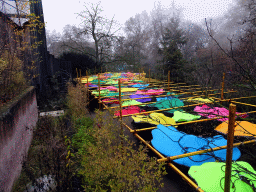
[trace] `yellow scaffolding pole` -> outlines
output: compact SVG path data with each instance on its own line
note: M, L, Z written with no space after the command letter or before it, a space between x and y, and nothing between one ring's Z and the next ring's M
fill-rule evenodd
M228 117L226 116L220 116L218 117L206 119L197 120L193 121L184 122L180 123L176 123L175 126L183 125L187 124L196 123L208 121L215 120L222 118ZM150 130L157 128L155 125L154 127L150 127L141 129L137 129L132 132L138 132ZM247 112L236 114L236 116L239 116L252 113L256 113L256 111L249 111L251 112Z
M180 93L174 93L176 94L168 95L163 95L153 96L156 97L161 97L168 96L181 95ZM182 99L191 99L200 97L202 96L206 96L202 94L201 95L197 95L192 97L184 98ZM189 96L191 93L192 92L183 92L182 95L184 95L188 94ZM134 93L130 93L132 94L126 94L122 96L125 96L134 95ZM220 94L221 93L216 93L214 94L209 94L207 95L211 95L211 96ZM193 93L199 93L204 91L194 91ZM101 98L114 97L112 96L108 96L106 97L107 96ZM150 92L153 93L160 93L158 92ZM208 90L211 91L216 91L214 90ZM163 93L165 92L167 91L163 91ZM230 92L226 92L224 93L228 93ZM214 96L213 98L215 98Z
M229 121L228 128L227 145L226 161L225 178L225 183L224 192L230 192L230 185L231 175L232 159L233 147L234 133L236 110L236 105L235 105L231 103L229 107Z
M204 89L200 87L198 88L193 88L183 89L182 87L182 91L187 90L189 90L194 89L192 90ZM214 89L217 90L219 89Z
M205 95L197 95L197 96L185 98L182 99L185 100L185 101L189 99L197 98ZM143 103L141 104L134 104L134 106L137 105L145 105ZM145 103L147 104L156 103L154 102L147 102L149 103ZM217 93L215 94L208 94L211 95L216 95L221 93ZM201 103L199 104L211 103L213 102L206 102L205 103ZM123 96L134 95L132 94L128 94L127 95L123 95ZM158 97L165 96L169 96L167 95L162 95ZM113 100L109 102L115 101L119 101L117 100ZM221 101L214 101L216 103ZM133 100L131 99L124 99L127 100ZM115 107L109 107L112 108L117 108ZM142 98L138 98L136 99L140 99ZM184 107L186 106L182 106L180 107ZM224 92L227 93L229 92ZM173 94L176 95L178 94ZM168 109L163 109L166 110ZM172 109L171 107L170 109Z
M182 100L186 100L196 98L203 96L205 95L196 95L196 96L185 98ZM211 96L220 94L221 93L217 93L213 94L208 94L208 96ZM184 92L181 94L191 94L191 92ZM230 93L235 92L237 91L230 91L226 92L223 93ZM192 93L197 93L202 92L204 91L195 91ZM126 94L122 96L125 96L134 95L132 94L134 93L130 94ZM166 95L161 95L158 97L164 96ZM151 92L154 93L160 93L158 92ZM179 94L172 94L175 95L181 95ZM117 100L112 100L115 101L119 101ZM108 97L104 97L102 98L106 98ZM164 90L163 93L165 92ZM109 97L111 97L110 95ZM129 100L128 98L127 100Z
M171 163L168 163L168 167L169 166L183 178L187 183L193 187L198 191L203 192L203 190L197 185L188 177L175 166ZM134 133L135 136L144 143L148 147L154 152L161 158L164 158L164 156L162 155L156 150L151 146L143 139L136 133ZM132 129L131 128L121 121L121 123L127 127L130 131L131 133ZM103 104L105 107L106 108L110 111L110 110L103 102Z
M154 85L152 82L150 86L146 86L149 87L155 87L158 85ZM172 83L171 81L171 85L173 85L175 86L174 87L178 87L178 85L178 84ZM181 88L190 87L192 86L180 86ZM110 85L105 85L103 84L105 83L100 83L104 85L104 86L101 87L107 87ZM130 81L132 82L125 83L128 84L133 82L135 81ZM162 87L160 88L166 88L164 87L166 86ZM143 83L146 84L148 83ZM176 86L175 85L177 85L177 86ZM192 89L192 88L191 87L191 89ZM195 87L195 89L196 89L196 88ZM198 89L198 88L197 87L197 89Z
M122 107L120 104L120 110L121 124L126 126L130 131L132 133L148 147L160 157L162 159L158 159L158 161L167 161L194 155L205 153L212 151L219 150L226 148L233 150L231 149L242 144L256 143L256 140L254 140L233 144L232 138L227 141L229 141L227 146L217 147L212 149L204 150L199 151L181 155L166 158L156 150L142 138L136 133L140 130L133 130L122 121L122 117L123 117L121 113ZM186 181L193 187L199 191L203 191L202 189L198 187L195 183L170 162L168 162L168 165L172 168L179 174L180 174L182 178ZM176 124L178 125L183 124L194 123L211 120L221 118L225 117L224 116L220 116L218 117L209 119L205 119L187 122L181 123ZM228 168L226 168L225 185L225 189L230 189L227 186L230 180L227 175L228 175ZM237 115L241 115L251 113L256 113L256 111L252 111L243 113L235 114L235 110L233 110L233 118L235 121L235 116ZM229 121L230 122L229 129L234 127L234 122L232 124L232 119L231 121L232 115L231 108L230 106L230 110ZM248 106L256 107L256 105L246 104L248 103L236 102L232 102L235 103L245 105L250 105ZM119 83L119 100L121 104L121 90L120 81ZM232 152L231 154L229 153L230 158L229 158L227 153L227 160L232 158ZM223 101L232 101L227 99L225 100L222 99L216 102ZM110 108L108 107L103 103L103 104L110 112ZM160 111L169 110L174 108L171 108L162 110ZM181 106L183 107L173 107L176 108L181 108L186 106ZM193 104L195 105L199 105L203 103L198 103L200 104ZM232 98L235 99L243 99L241 98ZM234 104L230 104L231 107ZM145 128L148 130L151 128ZM192 105L188 105L185 107L190 106ZM161 110L156 110L153 112L157 111ZM100 99L100 95L99 93L99 97ZM247 98L249 97L245 97L243 98ZM229 190L225 190L225 192L227 191ZM233 146L229 145L232 144ZM214 95L216 94L211 94ZM152 126L151 129L153 128ZM231 134L232 136L232 131Z
M147 86L147 88L150 88L158 86L156 85L152 85L152 82L151 85ZM100 83L104 85L104 86L101 87L107 87L110 85L105 85L103 84L105 83ZM180 86L181 88L186 87L191 87L189 86ZM190 88L193 89L202 89L200 88ZM161 87L159 87L165 89L165 86ZM175 88L179 85L173 87L171 88ZM174 85L176 84L172 84L170 85ZM129 84L129 83L128 82L128 84ZM145 82L145 84L146 84L146 83ZM217 88L217 90L218 90L218 89Z
M170 84L169 86L170 82L170 71L168 71L168 91L170 91Z
M197 191L204 192L201 188L197 185L187 176L175 166L171 163L169 161L168 165L177 173L191 186L195 188ZM136 133L133 135L136 137L150 149L157 155L161 158L164 158L164 156L156 150L141 137Z
M146 98L161 97L170 96L177 95L181 95L179 94L174 94L172 95L162 95L154 96L144 97L142 98ZM133 98L131 99L123 99L123 101L131 100L136 99L142 99L140 98ZM117 100L113 100L109 101L105 101L108 102L119 101ZM156 102L148 102L145 104L149 104L154 103ZM143 104L135 104L138 105L145 105ZM126 95L122 95L124 96L128 96L127 93ZM194 98L195 98L199 96L199 95L195 97L191 97ZM110 107L113 108L117 108L115 107ZM130 94L128 95L132 95L134 94ZM101 98L105 98L107 97L103 97ZM109 96L112 97L114 96Z
M89 100L89 86L88 75L88 71L86 70L87 84L86 88L87 94L87 103ZM89 103L88 102L88 104L89 104Z
M222 93L215 93L213 94L208 94L208 96L218 95ZM226 91L228 92L223 92L226 93L233 93L238 91ZM189 98L185 98L187 99L196 98L201 96L203 95L200 95L198 96L193 97ZM211 97L214 98L215 100L215 97Z
M148 114L154 112L167 111L172 109L176 109L190 107L201 105L209 103L213 103L211 102L205 102L203 103L199 103L188 105L176 107L169 108L157 110L144 112L131 114L127 115L123 115L123 117L125 117L135 115ZM220 101L216 101L216 103L218 102ZM118 117L113 117L116 118Z
M223 96L225 95L223 95L224 89L224 83L225 77L225 73L223 73L223 78L222 85L221 96L221 100L223 100Z
M119 88L119 99L120 113L120 117L121 125L120 123L121 131L121 138L122 152L122 157L123 155L124 144L123 141L123 135L124 133L123 132L122 121L123 123L122 118L122 104L121 89L121 82L119 78L118 82Z
M197 191L204 192L201 188L197 185L188 177L175 166L171 163L169 161L168 165L177 173L191 186L197 190ZM136 137L141 141L149 148L161 158L163 158L165 157L156 150L142 138L136 133L134 133L135 137Z
M150 145L146 142L139 136L137 135L136 131L131 131L132 129L129 128L129 126L127 127L130 129L130 132L134 133L135 136L139 139L145 144L154 152L162 159L158 159L158 162L174 160L177 159L191 156L205 153L214 151L228 148L228 146L224 146L218 147L211 149L203 150L186 154L175 156L165 158L157 151ZM242 142L234 144L233 147L240 146L238 145L254 143L256 142L256 140L252 140L250 141ZM179 174L180 174L179 170L177 169ZM173 167L168 163L169 166ZM192 184L191 186L193 186ZM232 158L232 155L231 156Z
M245 105L253 107L256 107L256 105L254 105L246 103L241 102L231 101L233 103L238 104Z
M150 83L150 68L149 70L149 85Z
M132 129L122 121L119 119L118 120L127 128L128 128L130 132L134 130ZM114 111L110 111L112 110L105 104L103 103L105 102L102 103L104 106L104 109L106 109L111 113Z
M249 98L255 98L256 96L248 96L246 97L232 98L228 99L224 99L222 100L219 98L214 97L214 99L217 99L221 101L225 101L232 102L234 100L242 99Z
M135 93L131 93L127 94L122 95L124 96L135 95L133 94ZM106 96L103 98L114 97L112 96ZM162 91L160 92L165 93L167 91ZM158 92L149 92L152 93L160 93ZM181 95L177 93L178 94L172 94L175 95ZM163 96L165 95L161 95L159 96Z
M192 156L206 153L210 152L224 149L228 148L228 147L226 144L225 146L221 146L213 148L197 151L193 152L180 155L168 157L166 158L159 159L156 161L161 162L170 161L178 159ZM256 140L251 140L249 141L241 142L233 144L233 147L237 147L241 145L248 144L256 143Z
M98 80L99 94L99 98L98 96L99 104L99 110L101 110L101 103L100 90L101 86L100 88L100 75L98 73Z
M76 67L77 79L78 81L78 71Z
M81 69L79 69L80 73L80 84L81 82L81 77L82 79L81 73Z
M132 106L138 106L148 104L152 104L157 102L145 102L147 103L135 104ZM154 96L157 97L161 97L168 96L170 95L163 95L159 96ZM119 101L117 100L113 100L109 101L105 101L108 102ZM122 101L127 100L133 100L131 99L125 99ZM117 108L117 106L113 106L115 107L109 107L112 108ZM132 98L135 99L142 99L140 98ZM145 98L151 98L149 97L142 97ZM213 103L211 102L205 102L208 103ZM122 96L127 96L125 95L124 95ZM218 101L217 101L215 102L220 102ZM185 107L183 106L182 106L180 107ZM126 107L125 105L124 107Z
M168 81L164 80L166 81L160 82L152 82L152 85L168 85ZM184 85L187 83L175 83L171 81L169 82L172 84L180 85ZM199 85L192 85L195 86L201 86Z
M119 101L120 113L120 117L122 121L122 103L121 90L121 83L119 78L118 82L119 86Z

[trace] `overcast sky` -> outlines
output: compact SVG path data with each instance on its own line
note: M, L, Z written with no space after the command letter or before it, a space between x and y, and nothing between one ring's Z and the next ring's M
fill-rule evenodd
M55 29L56 31L61 33L64 26L68 24L74 25L78 26L81 22L81 19L77 17L76 13L79 13L84 10L84 4L89 2L94 3L100 2L96 0L87 1L83 0L42 0L44 14L44 18L46 23L46 29L52 31ZM184 19L189 20L195 22L199 22L206 18L210 18L214 17L219 16L225 13L234 0L174 0L174 3L177 8L182 8L183 10ZM145 10L150 14L150 11L154 8L154 4L158 4L156 0L131 0L127 1L123 0L102 0L101 5L103 8L103 13L106 17L110 19L114 16L114 19L122 25L127 20L131 17L136 15L136 13L140 13ZM163 0L159 2L161 2L162 6L167 8L172 5L172 0Z

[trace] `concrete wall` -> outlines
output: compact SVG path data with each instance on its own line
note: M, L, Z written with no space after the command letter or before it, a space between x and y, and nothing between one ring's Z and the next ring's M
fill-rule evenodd
M8 104L1 108L0 115L0 192L7 192L11 191L12 186L15 180L18 178L22 168L22 162L24 157L27 153L31 143L33 136L33 128L36 124L38 119L38 113L36 96L36 92L34 87L30 87L22 94L17 97L12 103Z

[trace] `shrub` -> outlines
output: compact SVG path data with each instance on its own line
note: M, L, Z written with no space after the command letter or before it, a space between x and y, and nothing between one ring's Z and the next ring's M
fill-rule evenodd
M87 99L87 95L86 88L82 86L82 85L78 83L75 88L72 84L68 84L67 104L67 105L70 111L72 117L76 119L84 116L87 114L88 114L87 105L88 104Z
M83 135L82 137L88 142L80 143L79 147L85 148L84 153L80 153L79 156L81 157L80 162L81 165L78 170L78 175L82 177L83 186L86 191L157 191L158 188L164 185L161 183L162 175L166 174L164 163L157 164L155 158L149 158L147 155L147 149L141 145L140 145L138 150L133 149L134 145L127 137L121 135L117 137L120 133L120 127L114 125L112 117L105 112L97 112L96 118L98 122L103 122L99 125L94 125L91 135L95 139L94 142L89 142L88 136ZM83 129L82 125L80 128Z
M93 120L87 117L82 117L84 118L79 118L75 121L75 125L77 130L77 133L73 135L72 140L72 145L75 150L77 150L77 155L80 157L86 154L86 148L82 147L87 143L95 143L94 139L92 135L93 129Z
M1 99L3 103L17 95L26 88L26 82L22 69L23 64L21 60L14 53L12 54L7 51L6 51L1 55L0 62L0 99Z
M141 145L136 150L134 144L125 136L123 136L119 124L116 125L111 115L107 112L96 112L96 116L94 122L88 117L87 104L87 97L86 89L81 84L77 84L76 88L70 84L68 87L68 96L67 103L72 120L72 127L76 132L71 139L66 137L66 144L68 149L68 153L66 157L68 161L67 167L73 170L76 170L76 176L80 178L85 191L157 191L157 189L163 186L162 179L162 175L166 174L164 163L157 163L156 158L149 158L147 155L147 149Z
M41 177L44 175L48 176L52 175L56 182L57 187L57 191L72 191L72 182L71 184L72 173L76 170L71 170L66 168L67 161L66 157L68 153L65 143L64 135L67 135L68 130L64 122L67 120L67 116L55 118L48 116L40 117L37 124L33 131L33 138L27 157L24 157L21 174L19 178L15 183L13 187L12 191L24 191L27 183L31 182L34 187L36 179Z

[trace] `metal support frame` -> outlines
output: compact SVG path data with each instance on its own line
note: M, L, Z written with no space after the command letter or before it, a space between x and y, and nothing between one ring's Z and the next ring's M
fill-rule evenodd
M186 100L191 99L201 97L206 95L194 95L196 96L185 98L182 99L188 99ZM169 96L171 95L161 95L157 96L153 96L156 97L162 97ZM216 93L214 94L207 94L210 96L217 95L221 93ZM184 92L181 94L191 94L191 92ZM134 94L126 94L123 96L127 96L132 95ZM198 93L203 91L196 91L192 93ZM231 91L229 92L223 92L226 93L231 93L236 91ZM103 98L114 97L112 96L108 96L106 97L101 97ZM180 95L180 93L176 93L178 94L174 94L171 96L175 95ZM152 96L148 97L143 97L146 98L151 98ZM160 93L158 92L150 92L153 93ZM132 98L135 99L142 99L140 98ZM124 99L127 100L133 100L131 99ZM112 100L115 101L119 101L117 100ZM164 90L163 93L165 92Z
M119 78L119 100L120 116L119 120L121 123L121 129L123 125L141 141L156 154L161 158L157 160L159 162L168 161L168 165L182 177L186 182L199 191L203 192L203 190L197 185L188 177L170 162L172 160L191 156L205 153L223 149L227 149L227 155L226 160L227 158L225 177L225 192L229 192L230 184L230 173L232 162L232 151L233 147L236 147L243 144L247 144L256 143L256 140L252 140L233 144L235 119L235 116L240 115L252 113L256 113L256 111L252 111L236 114L235 115L236 107L234 104L230 104L229 110L230 112L229 116L228 137L228 141L226 146L222 146L210 149L198 151L181 155L169 157L166 158L156 150L148 143L144 139L139 136L137 132L155 129L156 127L145 128L145 129L134 130L127 125L123 121L123 117L132 116L130 115L122 115L122 106L121 83ZM231 101L232 99L232 103L256 107L256 105L234 101L234 100L246 98L252 98L256 96L243 97L239 98L225 99L222 97L224 93L230 93L228 92L224 92L224 86L222 82L222 89L221 93L221 99L213 97L212 98L218 101L214 102ZM137 114L146 114L154 112L164 111L177 108L181 108L195 106L204 104L206 103L198 103L196 104L188 105L180 107L176 107L167 109L151 111L139 113ZM186 122L175 124L177 125L194 123L208 121L225 117L223 116L219 116L214 118L208 119L204 119ZM99 101L104 105L104 109L111 111L111 108L106 105L100 101L100 83L99 76L98 74L99 92ZM224 74L223 75L223 81L224 83ZM181 93L186 95L186 92ZM215 94L208 94L211 95L217 95ZM130 95L129 93L125 95ZM135 113L131 115L136 115ZM117 118L116 116L112 118ZM195 98L199 96L193 97ZM169 87L169 80L168 85ZM88 80L88 75L87 78ZM123 99L126 100L128 99ZM213 102L208 102L211 103Z
M205 192L195 183L187 176L175 166L171 163L169 161L168 166L169 166L184 179L187 183L198 191L201 192ZM164 158L164 156L156 150L142 138L136 133L133 133L135 137L136 137L141 141L150 149L155 153L161 158ZM122 124L126 126L129 130L131 133L133 129L132 129L127 125L121 121ZM104 104L102 104L106 106L104 107L111 112L109 108Z

